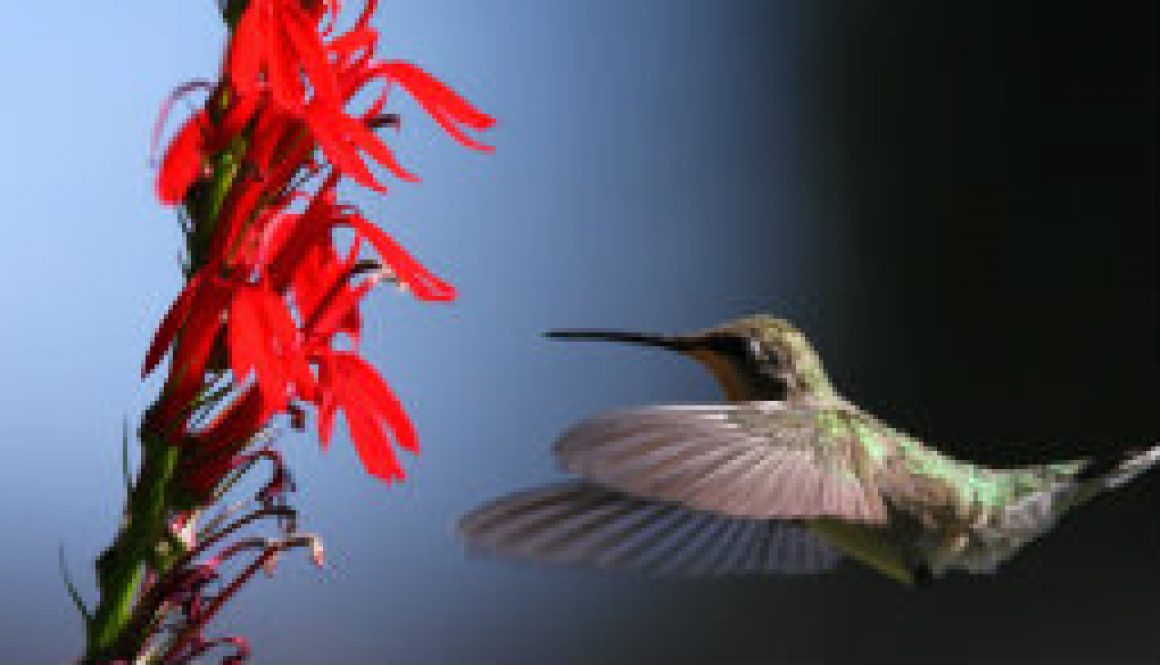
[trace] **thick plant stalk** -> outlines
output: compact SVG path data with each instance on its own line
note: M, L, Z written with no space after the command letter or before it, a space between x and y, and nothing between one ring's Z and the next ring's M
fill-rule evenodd
M94 663L120 659L132 659L137 645L126 645L123 634L134 615L134 606L147 566L159 577L167 572L165 563L179 553L174 551L181 543L168 532L168 518L173 508L175 473L180 456L178 443L167 441L160 431L143 424L138 433L142 456L138 476L127 496L127 503L120 528L113 542L97 559L96 569L99 600L86 626L86 652L83 662ZM192 274L203 261L208 238L238 170L240 154L245 148L244 134L231 149L224 151L212 164L208 200L198 215L194 205L186 208L194 222L187 247L191 264L187 269ZM230 0L223 9L223 16L232 30L246 5L246 0ZM132 649L134 653L114 653L115 646Z
M123 634L134 614L134 604L147 568L159 577L167 572L166 562L173 560L181 543L169 533L168 519L173 510L176 496L175 475L181 453L178 443L166 439L163 428L151 426L148 417L138 431L141 448L141 464L136 480L128 494L120 528L114 542L97 558L96 569L99 600L86 626L87 646L83 662L94 663L133 658L135 653L116 653L115 647L135 649L135 645L126 645ZM192 214L195 230L211 228L237 171L237 153L244 149L244 140L239 140L239 149L223 151L223 157L213 162L209 200L199 219ZM203 254L210 234L200 232L191 234L188 250L192 261ZM191 272L197 268L195 264L190 266ZM156 404L147 413L154 411Z
M111 651L133 615L134 603L147 565L162 572L167 553L163 549L167 535L167 521L173 476L180 450L158 438L143 437L142 444L144 457L138 479L128 498L128 505L121 528L114 542L98 559L96 566L100 600L87 627L88 646L84 662L100 662L127 657Z

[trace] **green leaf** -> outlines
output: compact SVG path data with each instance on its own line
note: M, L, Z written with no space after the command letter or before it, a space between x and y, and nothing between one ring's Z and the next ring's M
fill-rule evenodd
M72 578L67 565L64 546L62 543L59 549L59 564L62 577L68 593L74 605L84 618L86 625L91 623L93 618Z
M122 449L121 454L123 483L127 497L131 495L132 489L132 483L129 456L129 423L127 417L123 422Z

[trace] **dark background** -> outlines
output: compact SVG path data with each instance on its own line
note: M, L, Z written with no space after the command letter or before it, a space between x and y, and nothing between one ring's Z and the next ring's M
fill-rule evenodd
M250 637L258 662L557 663L956 662L1156 662L1160 649L1160 471L1086 505L992 576L951 575L924 592L911 591L849 562L825 577L728 580L643 579L584 570L554 570L466 556L452 534L455 518L487 498L558 478L548 448L559 432L582 417L620 405L717 399L711 380L694 364L638 348L554 343L539 337L549 327L606 327L681 332L760 310L794 320L816 341L840 390L885 420L963 458L995 464L1034 462L1154 443L1160 438L1155 152L1155 3L748 0L388 0L377 18L384 57L416 60L498 117L494 156L466 155L400 96L403 131L388 138L423 184L394 184L385 198L349 189L350 197L433 269L456 282L462 297L449 307L421 305L384 291L368 301L363 348L407 404L424 444L403 485L386 488L364 474L343 431L324 456L310 437L286 435L281 442L297 476L304 527L324 535L331 567L320 573L295 557L242 593L218 628ZM217 71L222 35L214 1L21 4L0 47L0 131L4 242L0 244L0 368L0 441L7 455L0 469L0 662L66 662L80 650L80 625L61 584L57 558L61 544L84 594L92 596L91 560L111 536L122 500L119 451L123 421L148 404L157 386L140 384L136 370L154 327L179 287L177 225L153 198L146 144L158 104L175 84Z
M836 202L845 225L831 237L845 279L828 292L846 311L802 316L821 342L837 384L857 403L965 459L1011 465L1154 442L1160 429L1158 385L1155 25L1155 3L829 2L817 15L814 113L827 150L814 175L817 196ZM705 636L671 655L692 660L759 661L780 658L898 661L1156 661L1160 654L1160 477L1154 474L1079 511L991 578L953 576L924 594L899 590L866 574L803 582L749 581L707 590L651 624L668 634ZM768 19L755 7L752 24L758 30ZM808 594L810 611L793 609ZM777 238L757 235L754 242L773 244Z

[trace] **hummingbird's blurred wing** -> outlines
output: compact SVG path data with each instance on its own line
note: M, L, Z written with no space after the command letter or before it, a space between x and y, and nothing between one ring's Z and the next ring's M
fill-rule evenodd
M763 519L832 517L856 522L883 523L887 511L868 471L866 452L848 428L827 427L827 416L848 415L841 407L815 408L789 406L781 402L747 402L726 404L658 406L615 411L582 422L562 435L555 448L564 468L601 484L638 497L674 502L695 509L735 517Z
M508 557L558 564L588 564L610 569L662 575L724 575L774 573L799 574L823 572L834 566L841 555L802 526L782 521L735 518L691 510L672 503L640 499L584 481L571 481L511 494L472 511L459 522L459 531L469 548Z

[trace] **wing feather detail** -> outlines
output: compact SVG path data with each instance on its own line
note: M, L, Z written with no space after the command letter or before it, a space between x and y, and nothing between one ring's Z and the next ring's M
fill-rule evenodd
M459 533L470 549L496 555L551 564L587 564L613 570L633 571L649 575L718 576L749 574L812 574L827 571L839 562L840 554L808 530L792 522L731 517L694 510L672 503L638 498L585 481L568 481L505 496L468 514L459 522Z
M858 456L866 454L850 429L823 428L821 416L846 415L839 407L828 410L790 406L780 402L751 402L714 405L668 405L616 411L586 420L564 433L554 448L564 469L594 482L639 497L674 502L691 509L759 520L833 517L857 522L884 523L887 512L866 462Z

